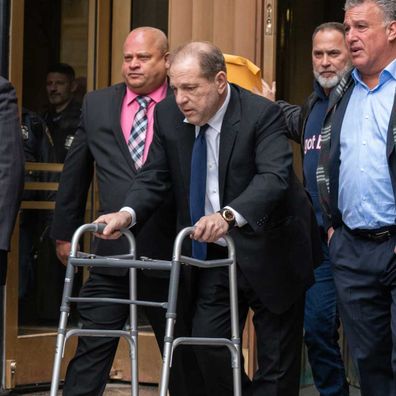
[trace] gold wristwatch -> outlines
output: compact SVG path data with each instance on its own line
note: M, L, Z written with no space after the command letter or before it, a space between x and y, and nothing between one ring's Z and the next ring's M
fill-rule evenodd
M234 213L231 210L227 208L224 208L218 211L224 220L228 223L229 227L229 229L233 228L236 224L236 221Z

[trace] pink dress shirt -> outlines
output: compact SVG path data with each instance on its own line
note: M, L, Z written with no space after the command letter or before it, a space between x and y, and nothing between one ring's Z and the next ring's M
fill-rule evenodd
M139 95L135 93L127 87L121 110L121 117L120 121L125 141L128 142L135 115L139 108L139 104L137 103L136 98ZM167 91L167 82L166 82L154 91L147 95L152 99L148 107L147 117L148 119L148 126L146 134L145 144L143 158L143 163L146 161L149 148L153 138L153 126L154 122L153 117L154 109L156 104L166 97Z

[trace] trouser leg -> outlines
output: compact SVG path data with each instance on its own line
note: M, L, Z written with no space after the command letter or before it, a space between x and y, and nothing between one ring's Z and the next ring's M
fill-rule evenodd
M394 371L392 367L392 353L394 356L394 348L393 344L394 334L392 311L392 285L395 272L394 254L395 238L380 243L351 235L346 229L340 227L333 236L330 246L330 256L334 266L334 277L339 303L340 313L352 358L358 372L362 396L371 396L376 395L387 396L396 395ZM390 279L383 281L388 272Z
M391 321L392 343L392 355L391 360L393 375L393 379L392 383L393 389L393 393L396 394L396 281L393 274L393 278L390 285L391 289L392 300L391 307ZM396 259L393 259L390 267L392 267L392 271L395 275L396 271Z
M265 308L258 299L252 301L251 306L254 312L253 320L256 332L257 341L258 369L254 376L249 396L298 396L299 392L301 363L301 349L303 337L304 293L287 311L279 314L274 313Z
M304 337L308 352L308 356L314 379L315 385L321 396L345 396L349 394L349 387L346 379L344 366L338 341L339 337L338 331L339 325L338 311L336 305L336 292L330 262L328 258L327 250L324 251L326 258L315 271L315 284L306 292L304 323L305 332Z
M258 368L252 382L242 371L243 396L297 396L299 392L299 384L304 304L303 294L296 303L285 312L280 314L271 313L260 301L244 276L239 271L238 276L239 309L241 330L243 328L249 307L253 308L254 314L253 320L257 336ZM228 273L225 268L200 270L199 286L196 309L193 321L193 336L202 337L219 337L230 338L230 315L228 285ZM206 395L227 396L233 395L231 362L230 354L227 349L219 347L194 347L198 361L204 376Z
M169 382L169 390L170 396L202 396L203 380L195 355L191 346L179 346L175 351L173 356ZM138 281L139 287L139 299L145 299L153 301L167 301L168 296L169 278L157 278L139 273ZM149 307L145 307L144 311L154 332L161 354L163 349L166 323L165 316L166 311L162 308ZM183 304L183 285L180 285L177 313L177 318L175 326L174 337L191 336L191 318L187 317L192 313L187 311Z
M230 309L228 279L228 270L224 268L215 268L213 269L203 269L199 271L198 280L198 293L193 321L193 328L192 333L193 337L210 337L231 338ZM233 395L233 387L231 363L231 356L229 350L225 347L203 346L194 346L194 350L203 376L204 384L204 391L201 395L210 396L229 396ZM246 304L241 304L242 299L239 295L239 307L240 325L242 330L247 313L248 308ZM250 381L244 371L242 373L242 379L243 389L247 387Z
M77 350L67 369L64 390L64 395L69 396L89 395L96 396L102 394L106 385L118 343L118 338L79 337ZM183 346L175 352L170 378L169 389L171 396L198 396L202 386L202 378L191 346ZM83 328L106 329L118 330L123 328L129 316L129 306L116 304L80 303L79 308L80 318ZM110 276L92 273L80 293L82 297L100 297L129 298L129 276ZM138 296L139 300L166 301L168 296L168 279L145 276L138 270ZM161 352L162 352L165 332L165 310L161 308L145 307L145 312L154 332ZM175 336L189 336L191 332L191 321L183 316L184 310L178 308L178 316L175 328Z
M106 385L118 343L118 338L103 337L79 337L77 349L75 355L69 364L66 375L63 394L67 396L97 396L102 394ZM123 328L128 317L129 312L128 305L101 303L80 303L78 308L83 329L94 329L119 330ZM82 288L80 293L80 297L99 297L128 298L129 289L127 276L117 277L91 273L87 282Z

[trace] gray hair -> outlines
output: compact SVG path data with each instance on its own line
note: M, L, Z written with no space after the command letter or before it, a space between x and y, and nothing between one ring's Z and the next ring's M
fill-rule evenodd
M349 10L349 9L362 4L369 2L371 2L375 4L383 11L384 17L384 22L387 23L391 22L396 20L396 1L394 0L346 0L344 8L345 11Z
M340 32L344 37L345 35L345 31L344 26L342 23L336 22L325 22L315 28L315 29L312 36L312 40L314 39L317 33L323 31L328 30L332 30Z
M193 42L183 45L178 48L171 54L170 61L171 65L175 62L188 56L192 56L196 58L200 66L202 76L208 80L213 80L220 71L226 72L226 66L224 57L220 49L210 42Z

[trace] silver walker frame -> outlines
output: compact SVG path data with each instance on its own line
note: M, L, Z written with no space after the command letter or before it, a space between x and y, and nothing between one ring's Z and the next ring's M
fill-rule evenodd
M78 228L74 234L71 243L71 249L66 270L54 359L50 396L56 396L59 386L61 363L66 342L72 336L119 337L125 338L129 344L131 363L131 396L139 396L138 375L138 341L137 318L137 306L145 306L160 307L166 310L166 327L164 341L162 370L159 391L159 396L167 396L173 352L175 348L182 344L224 346L228 347L231 355L231 364L233 372L233 380L234 396L242 396L241 385L241 342L239 334L239 323L235 247L229 235L224 237L228 250L228 258L224 259L203 261L181 255L181 248L184 239L191 234L193 227L187 227L180 231L174 242L172 261L144 259L137 260L135 239L129 230L121 230L122 234L126 237L129 243L129 254L108 257L104 257L78 252L78 243L82 235L86 232L102 233L105 224L85 224ZM201 268L211 268L228 266L229 272L230 303L231 317L231 339L221 338L173 337L176 318L176 309L181 265L189 265ZM130 282L129 299L101 298L72 297L73 282L76 267L109 267L128 268ZM130 324L127 330L77 329L67 330L67 323L70 311L70 302L102 302L124 304L130 305ZM166 270L170 271L168 302L137 301L136 269Z

